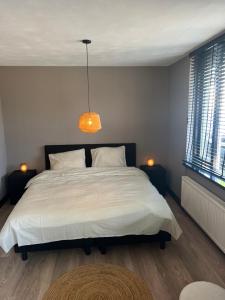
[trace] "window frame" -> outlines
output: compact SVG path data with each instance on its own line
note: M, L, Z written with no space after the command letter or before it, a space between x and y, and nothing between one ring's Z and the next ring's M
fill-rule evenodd
M221 47L222 51L222 60L225 54L225 50L224 46L225 42L225 33L222 36L201 47L190 54L191 59L195 62L190 61L189 86L187 126L187 131L185 153L185 158L183 161L183 165L219 186L220 188L225 189L225 176L224 172L225 152L221 162L220 161L221 157L215 154L218 150L218 144L220 115L218 116L223 109L219 108L222 102L220 92L225 98L225 94L221 88L218 93L217 84L217 77L220 71L217 69L223 67L222 71L225 72L225 64L219 65L220 60L216 64L214 61L216 55L213 51L219 51L216 47ZM204 153L205 141L203 144L203 153L201 156L202 136L206 139L206 133L202 135L202 124L204 121L204 104L210 105L210 101L206 102L204 94L205 90L204 83L205 83L204 72L207 70L210 74L210 85L212 79L215 84L212 90L214 94L213 107L213 113L211 117L212 127L212 133L209 132L205 160L204 159ZM221 169L221 174L216 175L217 171L215 165L216 161L218 164L218 158ZM207 58L212 54L212 58L210 67L206 67L205 58L207 62ZM219 86L225 82L223 77L218 80ZM209 88L206 92L208 98L211 92ZM208 150L208 145L210 142L210 150ZM207 162L208 154L209 156L209 162ZM201 163L201 167L198 166L199 162ZM221 125L223 130L224 130L223 124ZM207 125L205 130L208 130ZM209 165L209 168L204 165ZM199 89L198 85L201 85ZM208 122L208 118L205 122Z

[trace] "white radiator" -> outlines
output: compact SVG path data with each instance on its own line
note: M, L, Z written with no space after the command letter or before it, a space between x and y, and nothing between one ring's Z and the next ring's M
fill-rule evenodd
M182 176L182 186L181 205L200 226L208 235L218 246L225 254L225 203L219 198L197 183L187 176Z

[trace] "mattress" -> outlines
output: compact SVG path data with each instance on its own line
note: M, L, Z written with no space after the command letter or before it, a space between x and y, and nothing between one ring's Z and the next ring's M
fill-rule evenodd
M96 168L91 168L44 171L28 182L26 191L9 216L0 233L0 246L6 253L16 244L20 246L45 243L54 241L101 237L123 236L128 235L149 235L156 234L161 230L168 232L177 240L182 232L174 216L165 199L160 195L156 189L150 182L146 174L142 171L134 167L112 168Z

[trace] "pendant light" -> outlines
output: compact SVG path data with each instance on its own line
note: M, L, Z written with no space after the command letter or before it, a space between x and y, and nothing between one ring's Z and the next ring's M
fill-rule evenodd
M92 43L91 42L91 40L85 39L81 41L86 47L87 66L86 70L87 78L88 100L88 112L83 113L80 117L79 120L79 128L82 132L89 133L95 133L101 129L101 122L99 114L96 113L91 111L90 106L90 97L89 78L89 74L88 55L88 44Z

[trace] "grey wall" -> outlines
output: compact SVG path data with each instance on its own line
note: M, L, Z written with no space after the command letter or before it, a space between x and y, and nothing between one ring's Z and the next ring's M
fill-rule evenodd
M5 141L4 126L3 119L2 108L1 97L0 100L0 201L5 194L5 178L7 165L6 148Z
M91 83L91 106L101 115L103 130L96 134L86 134L79 131L77 124L80 114L87 110L85 69L81 67L0 67L0 92L3 102L4 120L8 160L8 171L16 168L21 162L25 161L32 167L42 169L44 160L43 153L43 145L47 144L113 142L137 142L138 163L143 163L148 155L153 156L158 163L167 164L168 127L168 69L161 67L156 68L144 67L104 67L95 67L90 69Z
M8 161L8 172L17 167L21 162L26 161L31 168L44 169L43 144L125 142L137 142L137 152L138 164L144 163L149 155L157 161L167 167L169 175L169 184L172 190L180 197L181 187L181 175L188 175L225 200L224 190L195 173L183 167L182 162L185 156L189 71L189 61L187 57L168 68L156 67L97 67L91 68L91 104L94 110L100 113L102 120L103 130L96 134L85 134L80 132L77 126L79 115L87 110L85 68L79 67L0 67L0 94L2 101ZM2 118L0 113L0 154L1 158L0 177L4 176L6 167L6 159Z
M188 58L184 58L170 67L169 70L169 133L168 156L169 180L170 187L180 198L181 188L181 176L185 173L185 169L182 165L182 161L185 157L186 135L187 118L188 96L188 91L189 87L188 83L189 73L189 62Z
M188 106L189 75L189 61L188 56L169 67L169 131L168 158L169 180L169 184L171 189L179 198L181 195L181 176L186 175L190 177L208 189L221 198L225 200L225 194L224 190L215 184L211 182L205 178L182 166L182 161L185 157L186 137L187 118Z

